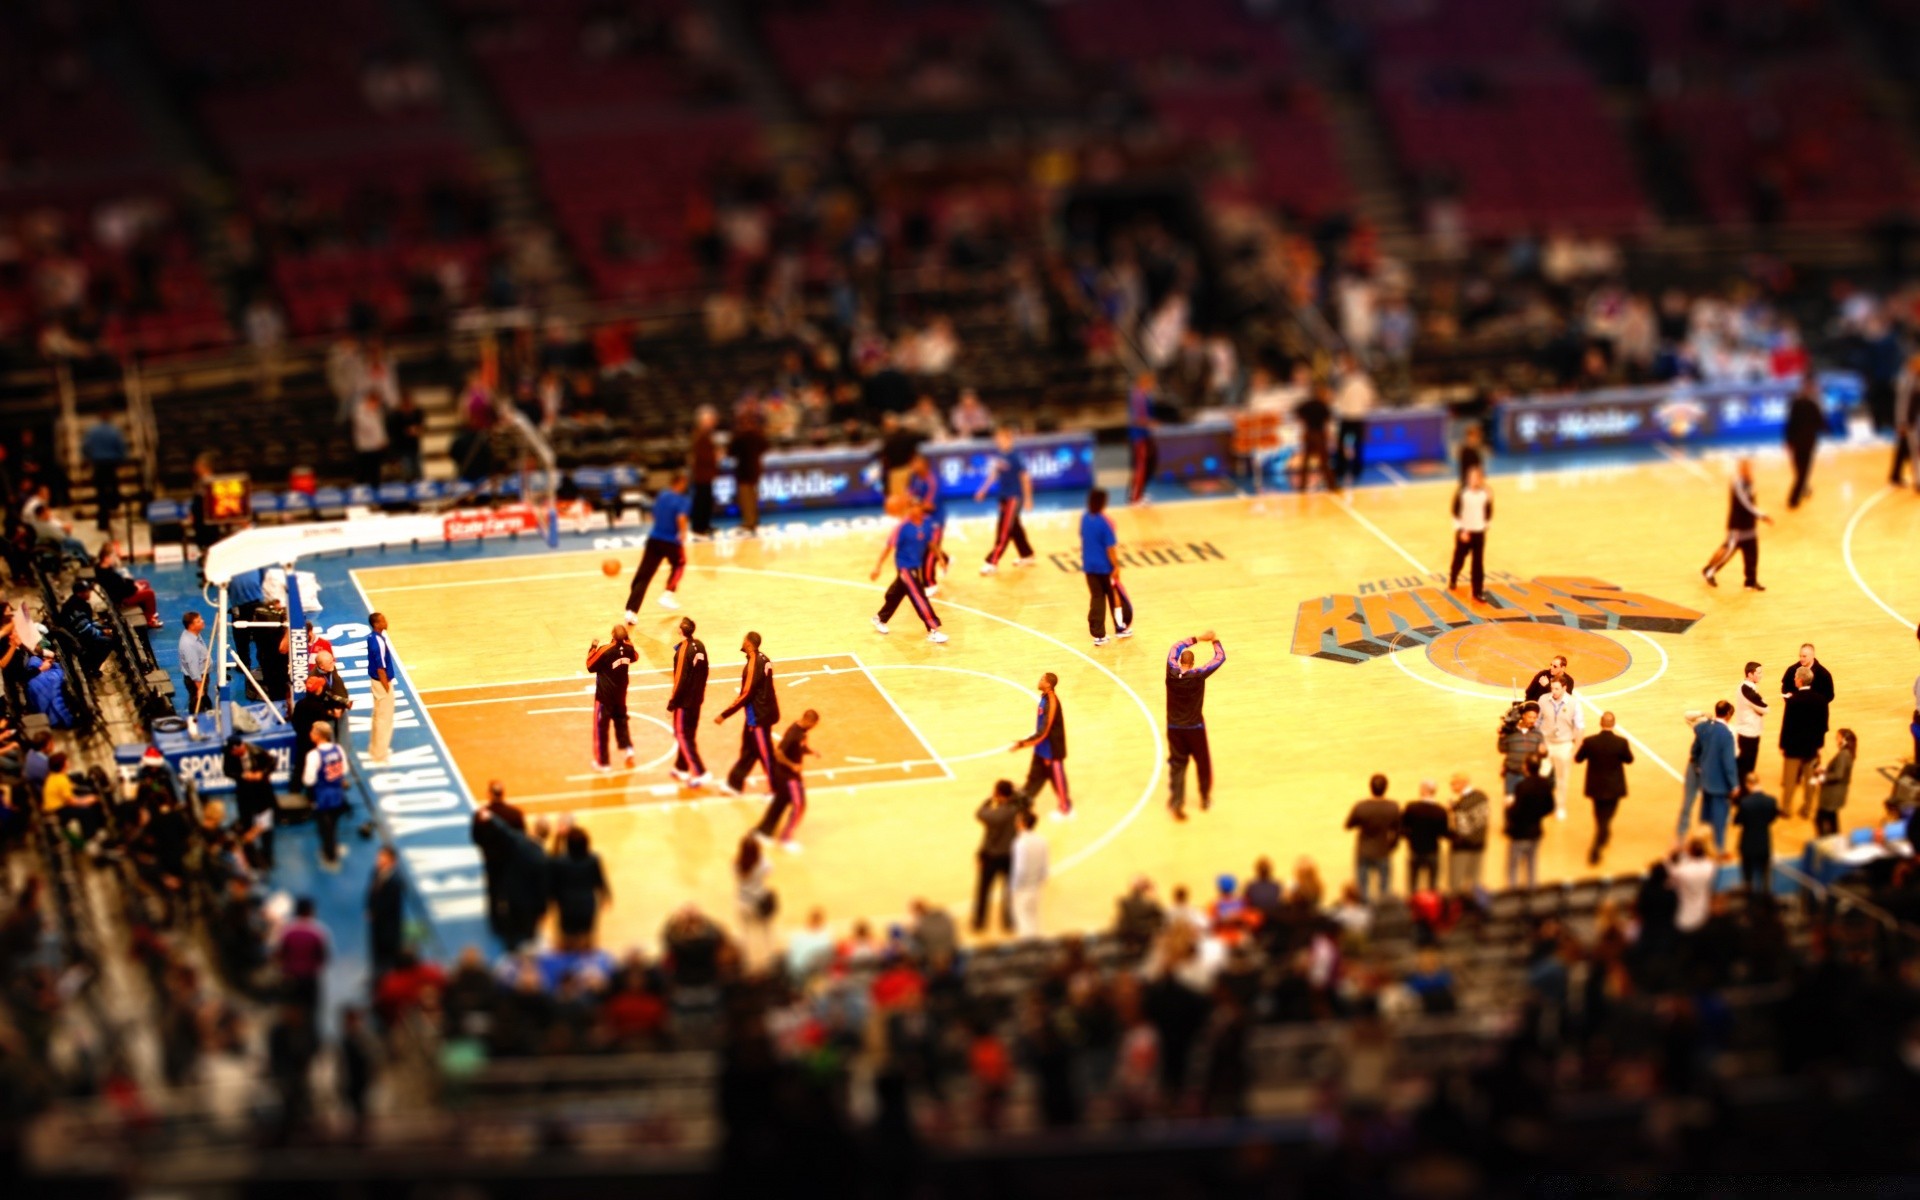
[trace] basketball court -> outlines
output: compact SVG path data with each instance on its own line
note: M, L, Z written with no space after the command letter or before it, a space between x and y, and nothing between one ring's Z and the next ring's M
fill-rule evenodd
M1510 693L1557 652L1568 656L1591 732L1611 709L1639 756L1602 872L1638 869L1670 846L1690 734L1681 715L1732 695L1747 659L1761 660L1769 689L1806 640L1837 677L1833 724L1858 730L1862 756L1847 817L1860 823L1887 791L1877 769L1905 759L1920 594L1920 498L1885 486L1887 450L1877 446L1825 450L1808 504L1788 514L1785 458L1760 456L1760 498L1778 522L1762 531L1762 595L1740 589L1737 564L1711 589L1697 575L1723 531L1729 457L1714 455L1495 476L1488 605L1445 593L1451 478L1417 479L1351 494L1237 496L1115 510L1137 636L1092 648L1077 557L1077 511L1033 515L1037 566L977 575L991 530L983 519L955 521L947 533L954 570L933 602L953 640L933 646L905 607L884 637L868 624L884 587L867 579L885 534L878 520L832 521L692 547L678 613L659 609L655 589L632 634L642 660L630 693L637 767L598 773L588 760L592 694L584 653L619 618L640 541L623 535L590 550L355 570L369 607L381 610L421 710L474 795L497 777L530 813L574 815L605 858L616 897L601 926L606 945L653 944L670 911L689 900L733 919L732 853L767 801L757 769L744 797L687 790L671 779L666 677L679 617L693 616L714 663L699 744L717 777L739 754L740 718L712 723L738 689L741 635L756 629L775 664L783 727L807 707L819 710L801 853L774 852L782 924L794 928L819 904L838 922L863 914L882 927L922 896L962 912L972 892L976 809L997 778L1024 779L1029 755L1008 748L1032 730L1037 678L1055 672L1066 718L1075 819L1043 824L1054 862L1044 921L1054 931L1107 925L1115 899L1138 873L1208 896L1219 873L1244 876L1262 853L1285 875L1307 854L1335 887L1351 876L1352 837L1340 826L1373 771L1387 773L1397 800L1460 769L1497 795L1496 727ZM1207 715L1217 774L1214 809L1178 826L1166 814L1162 677L1170 643L1213 628L1229 656L1209 687ZM1546 879L1583 876L1592 814L1577 798L1548 829L1540 861ZM1778 783L1777 716L1761 753L1762 782ZM1811 827L1791 821L1777 832L1782 854L1796 851ZM1505 862L1497 836L1487 860L1491 883ZM611 579L599 567L611 553L623 570Z

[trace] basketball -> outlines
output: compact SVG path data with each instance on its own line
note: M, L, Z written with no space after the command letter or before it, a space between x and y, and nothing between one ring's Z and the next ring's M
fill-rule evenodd
M905 494L895 494L887 498L884 509L888 516L896 518L904 517L911 501Z
M619 574L622 566L617 558L608 558L604 560L601 567L603 574L609 577L613 577Z

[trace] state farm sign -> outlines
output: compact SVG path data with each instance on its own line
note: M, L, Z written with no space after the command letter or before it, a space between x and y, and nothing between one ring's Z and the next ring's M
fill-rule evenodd
M462 510L449 513L443 516L443 535L448 540L469 540L490 537L523 534L538 534L541 530L540 517L532 506L517 505L488 510Z

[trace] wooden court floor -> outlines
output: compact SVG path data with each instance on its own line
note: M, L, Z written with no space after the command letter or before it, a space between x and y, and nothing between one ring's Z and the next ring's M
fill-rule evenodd
M1602 708L1614 711L1639 756L1602 871L1638 869L1671 845L1689 736L1681 714L1731 696L1750 657L1771 684L1806 640L1837 677L1834 723L1859 732L1861 760L1848 817L1864 819L1888 791L1875 769L1905 760L1920 601L1920 497L1885 487L1886 450L1864 446L1823 451L1808 504L1787 513L1784 458L1758 459L1761 500L1778 518L1762 535L1762 595L1740 590L1737 564L1714 590L1697 573L1723 531L1729 458L1674 455L1659 463L1498 477L1488 561L1496 601L1485 609L1441 594L1450 546L1449 481L1434 478L1355 494L1224 498L1117 511L1137 636L1097 649L1090 645L1072 513L1042 514L1030 523L1040 562L979 577L990 528L959 520L947 532L955 570L934 602L953 641L933 646L904 606L886 637L868 625L882 589L866 579L884 532L838 525L694 547L680 596L716 664L699 744L716 773L738 753L740 720L711 724L737 684L742 633L757 629L777 667L784 724L808 706L821 712L801 853L777 853L774 881L788 928L819 904L840 927L860 916L883 928L920 896L962 911L971 897L976 808L997 778L1023 779L1029 756L1007 749L1031 730L1037 677L1055 672L1068 724L1073 821L1043 824L1055 865L1043 918L1054 931L1105 926L1117 896L1138 873L1206 897L1221 872L1244 876L1263 853L1286 875L1303 854L1336 886L1351 877L1351 836L1340 826L1373 771L1386 772L1397 800L1460 770L1497 793L1495 730L1510 688L1559 650L1569 656L1592 731ZM649 603L633 633L645 665L630 696L639 767L599 776L588 764L589 682L580 670L587 644L619 617L628 581L598 569L611 552L631 571L637 548L360 569L355 580L384 613L410 681L474 792L497 776L534 811L575 814L606 858L617 897L602 926L607 945L652 944L671 910L690 899L731 920L731 854L766 802L757 772L746 797L690 793L672 782L663 683L679 616ZM1165 809L1163 664L1170 642L1212 627L1229 654L1209 688L1207 716L1217 775L1213 810L1176 826ZM1549 880L1583 875L1592 815L1577 798L1547 830L1540 866ZM1777 720L1770 721L1759 773L1778 781ZM1780 826L1780 852L1796 852L1809 826ZM1505 855L1498 837L1487 856L1490 883Z

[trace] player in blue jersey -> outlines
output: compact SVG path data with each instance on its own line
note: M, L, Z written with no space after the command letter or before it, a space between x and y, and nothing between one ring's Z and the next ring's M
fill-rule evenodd
M660 596L660 606L670 609L680 608L675 593L684 573L686 562L684 544L689 532L690 502L687 495L688 482L684 472L675 472L667 489L657 494L653 503L653 520L640 563L633 577L625 612L625 623L631 626L635 623L647 589L662 562L672 564L665 591Z
M1115 637L1131 637L1133 611L1130 599L1117 582L1113 557L1118 545L1116 531L1106 511L1109 496L1105 489L1095 488L1088 493L1087 508L1081 517L1080 530L1082 568L1090 594L1088 625L1095 646L1106 646L1111 640L1106 633L1106 618L1110 606L1114 611L1116 619Z
M1042 676L1038 685L1039 695L1034 734L1015 743L1011 748L1013 752L1031 748L1032 756L1027 781L1019 793L1022 807L1029 807L1042 786L1051 784L1058 800L1057 819L1066 819L1072 815L1073 807L1070 798L1064 760L1067 752L1064 711L1057 695L1058 676L1050 672Z
M888 500L887 511L902 518L890 535L870 576L874 580L878 579L889 554L893 557L896 574L886 593L882 607L873 619L874 628L881 634L890 633L888 623L903 599L909 600L928 631L928 641L942 644L948 640L926 594L921 580L929 543L929 529L924 510L910 495L902 494Z
M939 492L939 483L925 454L915 456L908 480L907 492L923 509L928 533L927 546L921 579L926 595L932 596L938 593L938 574L951 561L943 549L943 545L947 514Z
M975 495L975 501L984 499L990 489L998 500L997 526L994 543L980 571L982 575L993 575L1009 541L1013 543L1019 555L1019 566L1035 566L1033 552L1020 518L1021 511L1032 508L1032 483L1026 468L1014 450L1014 438L1011 430L1003 427L995 432L995 450L988 455L986 478Z
M1128 428L1130 459L1130 483L1128 497L1130 505L1145 502L1147 489L1157 469L1158 459L1157 441L1154 435L1155 423L1151 414L1151 404L1157 389L1157 380L1151 371L1142 371L1128 395Z

